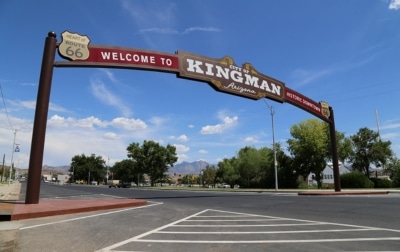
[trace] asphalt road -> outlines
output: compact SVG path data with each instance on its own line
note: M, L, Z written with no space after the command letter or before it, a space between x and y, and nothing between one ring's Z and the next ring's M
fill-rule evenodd
M365 196L299 196L295 193L275 192L247 192L162 190L142 188L119 189L97 186L59 185L41 184L41 198L107 195L143 199L148 200L148 206L135 208L93 212L25 220L13 223L19 227L17 245L18 251L225 251L400 251L400 194ZM24 199L24 188L20 197Z

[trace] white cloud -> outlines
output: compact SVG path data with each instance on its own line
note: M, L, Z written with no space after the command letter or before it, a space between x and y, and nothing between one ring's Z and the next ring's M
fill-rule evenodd
M386 134L381 134L381 138L384 139L391 141L392 140L399 137L400 135L399 133L384 133Z
M100 71L104 73L107 77L108 79L114 83L117 83L118 81L116 77L115 78L114 73L107 69L100 69Z
M177 162L178 163L180 163L188 159L188 155L184 154L177 154L178 159Z
M296 69L292 74L294 79L295 79L296 84L300 86L303 85L310 83L319 79L326 75L330 74L333 70L334 69L324 69L317 71L313 71L302 69Z
M371 52L368 52L366 57L359 59L361 60L338 63L332 66L321 69L310 70L302 68L295 69L292 73L291 76L294 80L297 86L301 86L318 81L321 79L340 71L350 71L348 70L359 68L371 62L376 58L376 54L372 54Z
M59 115L54 115L48 120L47 125L48 127L53 128L67 128L69 124L68 125L68 120L63 117L57 116Z
M25 82L20 84L23 86L36 86L39 84L35 83Z
M44 155L43 164L54 165L69 165L73 156L83 154L87 155L94 154L98 156L106 156L110 158L109 166L110 164L112 166L115 160L119 161L126 158L126 151L127 144L124 139L110 138L113 134L106 133L106 135L100 131L86 130L77 130L73 129L66 129L62 131L46 131L46 141Z
M112 132L107 132L103 135L105 139L109 139L114 140L112 139L117 139L117 134L116 134Z
M231 117L226 116L226 117L223 118L223 122L219 124L213 125L209 125L202 127L201 132L201 134L219 134L228 129L231 128L237 124L238 118L237 116Z
M108 122L104 122L97 118L93 117L93 116L81 119L77 119L70 117L66 118L56 115L54 115L48 120L47 125L51 128L66 128L73 127L90 129L94 129L96 127L94 126L101 127L106 127Z
M209 152L206 150L202 149L198 151L198 153L202 154L206 154Z
M15 117L10 114L5 113L5 111L1 111L0 109L0 122L3 122L0 124L0 128L3 128L12 131L16 130L19 131L23 129L27 130L28 129L33 125L33 122L29 119L30 120L27 119Z
M400 128L400 123L390 123L392 124L387 124L380 127L381 130L386 129L393 129Z
M140 29L137 33L139 34L146 33L150 33L167 34L179 34L179 32L177 30L169 28L158 28L154 27L155 28Z
M151 27L153 28L140 29L137 33L137 34L150 33L167 34L172 35L187 34L195 32L221 32L221 30L217 28L211 27L190 27L181 32L175 29L171 28L163 28Z
M24 101L17 100L13 101L9 101L9 102L13 107L18 109L20 108L24 109L35 110L36 108L36 100L28 100ZM49 111L61 112L65 112L68 111L68 110L58 105L51 102L49 104Z
M178 137L177 140L181 142L187 142L189 140L187 136L186 135L182 135Z
M23 108L30 109L35 109L36 105L36 101L20 101L19 103Z
M258 141L256 138L252 137L247 137L243 140L247 143L257 143Z
M131 119L119 117L120 118L116 118L111 121L110 125L117 128L121 128L126 130L131 131L143 130L147 128L147 127L146 123L139 119Z
M190 124L189 126L188 124L188 128L194 128L194 125Z
M129 107L125 105L123 101L112 93L111 91L107 89L104 83L99 79L91 79L91 86L92 94L102 102L105 104L115 107L121 111L122 115L126 117L131 117L132 113Z
M137 2L125 0L121 2L122 4L122 8L128 12L136 24L141 27L155 27L159 25L167 25L173 23L175 20L176 4L167 2L159 2L155 5L152 5L147 2L142 2L146 4L144 4Z
M60 112L67 112L68 110L58 105L51 102L50 101L49 107L49 111ZM36 106L36 101L35 104Z
M185 34L198 31L203 32L221 32L221 30L217 28L211 27L192 27L185 29L183 33Z
M175 146L178 159L178 163L183 161L187 159L188 157L187 153L186 155L185 153L189 152L190 148L184 145L176 144L173 145Z
M74 122L74 126L82 128L87 128L92 129L95 127L93 126L106 127L107 125L107 123L103 122L99 119L92 116L86 118L77 120Z
M180 153L184 153L189 151L190 149L190 148L184 145L178 144L174 144L175 148L176 146L176 151Z
M148 121L151 123L155 125L156 126L160 126L164 125L167 119L160 117L155 117L157 116L153 117Z
M400 9L400 0L391 0L390 4L389 5L389 9L397 10Z

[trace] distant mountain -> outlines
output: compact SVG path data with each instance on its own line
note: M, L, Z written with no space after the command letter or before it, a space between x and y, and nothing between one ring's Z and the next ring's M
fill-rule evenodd
M64 165L66 166L53 166L43 165L41 170L42 174L68 174L68 171L70 166ZM18 175L27 176L29 171L29 169L15 168L16 171ZM9 169L9 167L6 167L4 168Z
M60 173L67 174L70 167L69 165L61 166L53 166L43 165L42 170L44 172L56 172Z
M190 162L192 163L187 162L183 162L178 164L176 164L171 168L168 171L169 174L175 174L173 173L180 174L200 174L201 170L205 168L206 168L207 165L212 165L208 163L208 162L200 160L201 161Z
M202 160L199 161L189 162L184 162L177 164L176 164L171 168L168 171L169 174L174 174L174 173L183 175L190 174L197 175L198 173L199 175L201 170L206 168L208 164L209 165L214 165ZM60 173L67 174L70 167L70 166L67 165L63 166L53 166L43 165L42 170L42 172L47 173L53 173L55 172ZM27 170L23 170L23 171L27 172Z

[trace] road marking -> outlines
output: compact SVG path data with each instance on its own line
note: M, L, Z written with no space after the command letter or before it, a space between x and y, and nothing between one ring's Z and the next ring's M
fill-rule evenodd
M118 243L114 244L110 246L97 251L96 252L110 251L110 250L126 244L132 242L136 241L141 238L148 235L158 231L174 225L186 219L188 219L207 211L209 210L204 210L200 212L192 215L180 220L176 221L153 230L147 232L142 234Z
M138 240L135 242L150 243L175 243L198 244L243 244L276 243L310 243L333 242L343 242L366 241L389 241L387 240L393 241L400 240L400 237L388 237L376 238L372 237L370 238L351 238L339 239L341 238L335 239L321 239L315 240L317 239L305 240L238 240L234 241L230 240L220 240L216 241L210 240L154 240L148 239L150 240L142 239ZM95 252L99 252L112 251L106 249L104 250L99 250ZM124 245L126 244L121 244Z
M224 244L231 244L262 243L309 243L332 242L343 242L366 241L400 241L400 237L388 237L376 238L373 237L369 238L355 238L333 239L322 239L314 240L316 239L306 240L245 240L239 241L241 240L235 241L229 240L209 241L205 241L201 240L197 241L191 240L148 240L142 239L135 241L137 242L160 243L194 243L211 244L209 243L217 244L221 243ZM100 252L111 251L109 250L99 250L95 252ZM124 245L126 244L121 244Z
M74 221L91 218L101 216L113 214L127 211L139 209L146 208L163 204L163 202L155 202L147 201L153 203L149 205L135 207L122 209L120 210L116 210L108 212L97 214L84 216L82 217L68 219L60 221L51 222L42 224L35 225L23 227L20 228L20 230L30 229L40 227L51 225L68 222Z
M320 230L294 231L248 231L250 232L237 231L223 232L225 231L211 232L204 232L190 231L186 232L166 231L159 231L156 233L173 234L280 234L301 233L307 233L328 232L343 232L358 231L362 231L381 230L379 229L341 229L331 230L327 229L325 230Z
M132 243L141 242L139 243L198 244L245 244L268 243L310 243L333 242L376 241L396 241L400 240L400 236L397 236L400 230L345 224L326 222L320 222L307 220L250 214L224 211L211 209L207 209L199 212L176 221L107 247L96 252L115 251L119 247ZM342 237L334 238L328 238L330 233L340 233L350 232L355 237L349 238L344 234ZM367 233L377 231L395 233L396 235L381 233L382 237L376 237L376 233ZM300 239L293 239L295 234L302 234L301 238L306 234L310 234L308 238ZM239 223L248 222L247 224L225 224L235 222ZM313 226L322 228L319 229L306 229ZM203 228L212 227L214 229L209 231ZM269 224L259 224L259 222L266 222ZM267 230L259 230L264 227ZM280 239L276 239L278 234ZM213 222L215 224L207 224Z

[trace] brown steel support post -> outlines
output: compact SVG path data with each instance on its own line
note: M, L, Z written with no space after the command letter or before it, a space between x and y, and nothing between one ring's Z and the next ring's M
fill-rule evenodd
M30 156L26 193L25 204L38 204L40 191L41 177L46 129L51 86L53 71L53 67L57 43L55 32L49 32L45 41L44 50L41 68L35 114L32 137Z
M336 193L341 191L340 176L338 161L337 143L336 140L336 132L335 128L334 113L332 107L329 107L330 113L330 118L331 122L329 123L330 135L331 144L332 156L333 169L334 181L334 185Z

